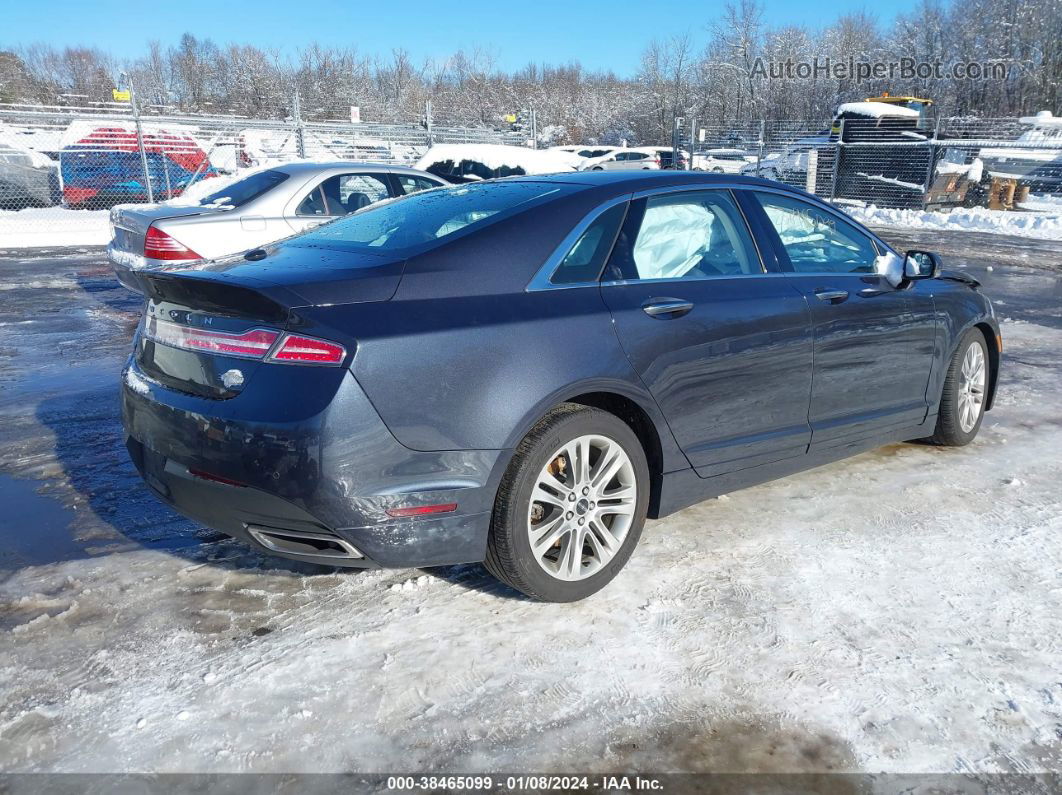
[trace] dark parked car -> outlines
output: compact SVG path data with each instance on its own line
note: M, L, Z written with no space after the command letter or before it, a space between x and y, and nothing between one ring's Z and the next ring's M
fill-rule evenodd
M923 439L950 446L970 443L993 400L1001 343L993 310L973 279L941 271L934 255L912 251L903 257L842 213L802 192L755 178L682 172L586 172L490 181L383 202L271 247L187 273L140 273L148 303L123 380L123 417L133 461L159 497L198 521L282 556L334 565L404 567L483 561L496 576L534 598L562 601L583 598L608 583L631 557L646 516L661 517L706 498L842 458L890 442Z

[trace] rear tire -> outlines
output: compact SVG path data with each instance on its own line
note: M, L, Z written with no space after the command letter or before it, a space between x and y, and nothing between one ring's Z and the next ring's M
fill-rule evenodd
M551 410L520 442L497 493L488 542L486 568L498 579L534 599L553 602L569 602L584 599L607 585L626 563L638 541L645 521L649 495L649 474L645 453L637 436L626 423L608 412L567 402Z
M942 446L963 446L970 443L976 437L983 419L988 385L990 381L990 364L985 337L979 329L971 329L966 332L952 357L945 377L935 430L925 441Z

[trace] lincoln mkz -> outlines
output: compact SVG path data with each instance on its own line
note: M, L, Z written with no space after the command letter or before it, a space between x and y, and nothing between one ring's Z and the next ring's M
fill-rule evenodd
M577 173L510 178L426 191L373 205L288 240L182 272L133 271L148 302L122 382L123 419L132 458L150 489L179 512L276 555L330 565L360 567L424 567L482 561L495 576L534 599L568 601L584 598L610 582L630 559L647 517L660 518L708 498L893 443L917 439L957 447L973 440L994 397L1002 345L993 309L972 278L944 270L932 253L896 250L828 204L783 185L749 177L666 171Z

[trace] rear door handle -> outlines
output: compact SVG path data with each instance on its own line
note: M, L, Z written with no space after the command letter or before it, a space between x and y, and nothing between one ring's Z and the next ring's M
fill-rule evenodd
M848 298L849 292L845 290L838 290L820 289L814 291L816 297L820 300L834 303L838 303L842 302Z
M680 317L692 310L694 303L674 298L651 298L642 304L642 310L650 316L662 319L667 319Z

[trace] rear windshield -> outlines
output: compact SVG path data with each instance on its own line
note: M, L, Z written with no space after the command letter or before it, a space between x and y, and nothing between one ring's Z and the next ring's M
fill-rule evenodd
M436 242L486 226L548 200L582 188L576 185L545 182L484 182L428 191L371 206L295 238L289 245L323 246L370 253L406 254L429 247Z
M239 207L262 195L288 179L289 175L283 172L275 170L268 170L253 174L205 197L199 201L202 206L230 207L234 208Z

